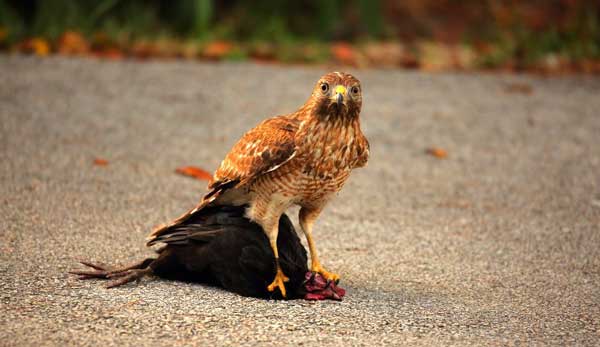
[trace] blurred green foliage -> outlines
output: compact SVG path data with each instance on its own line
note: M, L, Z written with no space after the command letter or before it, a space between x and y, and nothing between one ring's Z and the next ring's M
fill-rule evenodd
M277 44L277 60L294 60L292 56L300 54L304 61L320 61L323 57L323 45L335 41L363 42L372 40L385 41L399 41L411 50L413 41L430 41L453 44L466 44L479 49L480 65L497 66L508 61L518 65L527 66L554 55L574 61L584 59L600 59L600 2L587 0L483 0L328 0L285 1L265 0L246 1L226 0L158 0L154 1L132 0L0 0L0 29L4 30L4 41L10 43L37 36L54 40L67 30L76 30L88 36L100 33L120 42L162 38L173 38L184 41L207 42L218 40L241 42L260 51L261 45ZM247 53L234 50L231 58L243 59ZM295 45L300 42L304 44L302 49Z
M510 60L514 61L520 67L525 68L536 64L541 60L559 57L573 62L588 59L600 59L600 2L583 1L548 0L542 6L534 7L530 6L527 11L521 10L516 6L503 21L499 21L487 38L489 42L495 43L495 47L489 53L482 56L482 64L493 67Z
M259 0L249 2L200 0L164 0L154 1L132 0L99 0L95 1L73 0L0 0L0 25L9 29L11 37L18 38L36 36L55 38L67 30L77 30L87 34L100 31L112 35L127 35L134 37L172 36L200 40L214 38L248 41L259 40L282 42L301 39L309 40L351 39L361 32L371 36L378 36L381 32L382 15L377 1L359 0L304 1L298 2ZM357 23L357 27L346 27L348 17Z
M77 30L89 35L95 32L103 32L109 35L130 35L134 37L153 37L163 35L187 37L193 36L201 37L208 32L213 11L211 0L170 1L108 0L87 1L81 0L55 0L23 1L0 0L0 25L8 28L10 36L17 38L28 36L41 36L53 39L57 37L67 30Z

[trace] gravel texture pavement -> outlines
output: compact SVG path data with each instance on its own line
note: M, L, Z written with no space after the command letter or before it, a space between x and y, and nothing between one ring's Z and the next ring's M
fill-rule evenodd
M501 344L600 345L600 79L581 77L543 77L469 74L435 74L379 70L351 70L362 82L364 91L363 128L372 145L369 167L357 171L315 225L315 235L324 265L339 274L348 293L343 302L269 301L247 298L205 286L154 279L108 291L100 281L78 281L65 272L76 267L77 257L123 264L152 254L143 241L154 225L168 221L194 205L204 192L205 184L173 173L178 166L195 165L212 171L243 132L267 117L297 109L325 69L230 63L216 64L173 62L108 62L89 60L0 56L0 345L176 346L181 345L491 345ZM440 160L424 152L431 145L446 149L449 157ZM110 161L107 166L93 165L96 157Z

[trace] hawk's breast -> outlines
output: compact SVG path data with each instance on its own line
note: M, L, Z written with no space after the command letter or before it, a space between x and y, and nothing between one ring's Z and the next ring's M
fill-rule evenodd
M301 125L296 137L296 152L293 158L276 169L259 176L252 184L251 191L264 196L279 194L291 204L310 205L321 205L341 189L348 178L352 169L359 166L361 162L365 161L365 152L368 158L368 149L365 145L364 138L357 120L355 122L345 123L341 121L325 122L314 119Z

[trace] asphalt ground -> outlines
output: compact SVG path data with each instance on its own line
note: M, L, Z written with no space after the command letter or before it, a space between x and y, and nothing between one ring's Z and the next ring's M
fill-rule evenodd
M195 204L204 192L205 183L175 174L175 168L192 164L212 171L243 132L269 116L293 111L304 102L324 68L270 66L239 63L134 62L0 56L0 345L19 346L89 345L94 346L259 345L496 345L501 344L600 345L600 78L587 77L549 77L452 73L434 74L389 70L351 70L362 82L364 93L363 128L372 146L369 166L356 171L337 198L328 206L315 226L315 236L324 266L342 275L341 285L349 291L343 302L271 301L241 297L212 287L154 279L107 291L101 281L79 281L65 273L81 258L124 264L152 254L144 245L145 236L156 225L172 219ZM443 160L424 153L432 145L448 151ZM109 160L106 166L93 165L96 158Z

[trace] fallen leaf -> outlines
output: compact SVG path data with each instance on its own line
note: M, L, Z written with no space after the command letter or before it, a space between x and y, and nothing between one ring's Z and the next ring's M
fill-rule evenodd
M130 54L140 59L145 59L150 57L154 55L155 54L153 45L148 41L142 40L140 41L134 42L129 49L129 54Z
M388 67L394 67L402 64L403 57L405 53L405 49L400 43L392 42L381 42L377 43L369 43L364 46L364 53L369 61L372 65Z
M109 162L108 161L108 160L100 158L95 158L94 161L94 165L101 166L107 166Z
M260 42L251 46L249 52L250 56L255 59L261 61L271 61L276 59L276 53L277 49L273 44L266 42Z
M88 53L90 49L90 46L86 39L78 32L72 31L67 31L58 39L58 53L65 55L84 55Z
M417 57L411 52L407 49L408 50L405 50L403 55L401 59L401 66L408 69L415 69L420 68L420 64L421 64Z
M212 179L212 175L208 172L200 168L192 166L186 166L188 167L184 167L178 168L177 167L176 172L182 175L189 176L195 178L199 180L210 180Z
M18 45L18 48L21 52L33 54L40 56L47 56L50 52L50 46L48 42L44 39L40 38L32 38L25 41Z
M417 47L419 52L420 68L423 70L432 72L446 70L452 67L453 59L447 45L433 41L424 41L419 43Z
M504 91L508 93L518 93L528 95L532 94L533 90L533 89L530 85L523 83L510 83L505 86Z
M426 153L440 159L443 159L447 157L448 155L447 151L446 151L443 149L436 147L431 147L426 150Z
M350 65L354 65L357 63L357 59L356 54L353 47L347 43L342 42L333 44L331 48L331 52L335 60L342 64Z
M124 55L124 54L120 49L116 48L107 48L102 50L93 52L95 55L101 58L111 60L118 60L123 59Z
M154 57L163 58L172 58L176 57L179 48L179 44L174 40L170 40L165 38L160 39L156 40L152 43L154 53Z
M179 48L179 53L178 53L182 58L187 59L194 59L198 56L199 52L199 49L198 45L192 42L186 42L188 43L183 43Z
M205 58L218 60L223 58L231 52L234 48L232 43L225 41L213 41L206 46L203 51L203 55Z
M112 47L116 46L116 44L106 33L102 32L96 32L90 36L90 42L92 50L96 51L100 51L110 47Z

